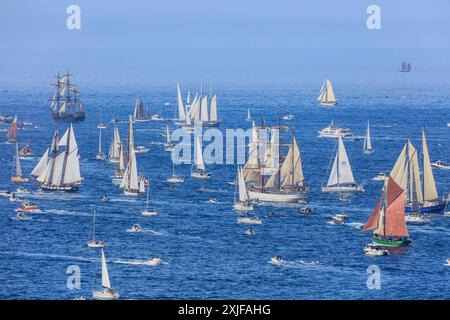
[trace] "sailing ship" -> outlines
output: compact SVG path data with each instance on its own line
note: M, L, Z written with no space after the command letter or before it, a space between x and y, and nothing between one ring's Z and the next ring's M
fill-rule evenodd
M95 220L96 215L96 211L94 209L93 220L92 236L92 240L90 240L87 242L88 248L103 248L104 246L104 242L102 241L95 240L95 226L96 218Z
M7 140L9 143L13 143L17 142L17 137L18 123L17 116L15 116L9 126L7 130Z
M334 160L330 175L326 186L322 186L322 192L338 192L342 193L353 192L364 192L363 184L358 185L355 181L353 175L351 167L345 147L345 146L341 137L338 137L338 149L336 154Z
M250 122L251 120L251 116L250 111L251 110L247 109L247 116L246 121Z
M181 124L185 127L199 126L208 127L217 127L220 125L220 121L218 120L217 107L217 95L212 95L210 92L209 96L203 95L201 88L200 94L196 94L191 104L189 96L185 106L184 106L179 85L177 83L178 105L178 112L179 116L176 123Z
M137 163L136 159L134 146L133 127L132 125L133 123L131 115L129 117L129 129L128 152L128 160L126 168L121 182L120 187L124 189L124 194L131 196L136 196L145 192L145 180L143 176L138 176Z
M183 183L184 181L184 179L183 178L176 175L175 172L175 164L172 160L172 176L166 180L168 181L166 182L173 183Z
M252 134L251 141L249 145L248 159L242 170L245 181L248 186L249 199L253 200L269 202L298 202L303 201L307 198L309 190L305 185L302 164L301 154L294 134L293 133L289 144L283 144L282 141L281 129L289 130L289 127L277 125L275 126L268 126L263 123L257 127L253 122ZM282 155L281 148L289 147L286 156ZM285 160L281 163L282 157Z
M20 159L29 159L33 157L33 153L31 148L30 147L28 142L21 150L19 150L18 154Z
M56 190L67 191L74 191L78 189L78 185L82 182L80 171L78 148L72 124L65 132L61 139L59 139L58 130L55 131L49 155L49 149L47 149L32 172L31 175L36 177L36 182L40 185L42 189L54 191Z
M418 213L426 214L427 213L443 213L447 202L439 200L435 182L430 161L426 139L425 131L423 128L422 135L423 182L421 177L421 173L419 168L418 153L410 141L408 140L405 144L390 175L406 192L406 213L412 213L417 210L413 209L416 201L419 208Z
M16 147L14 159L13 170L11 178L11 181L17 183L21 183L26 182L30 179L23 177L20 162L18 147L18 143L16 141Z
M147 196L145 204L145 209L141 210L141 215L146 216L156 216L157 214L157 210L153 208L151 209L149 209L149 200L150 186L148 186L147 189Z
M71 74L68 73L60 76L59 73L56 77L57 81L52 86L55 90L53 97L50 101L51 103L50 107L52 114L53 119L57 120L68 121L83 121L85 118L85 114L83 106L78 98L79 94L78 90L76 85L71 82Z
M166 133L165 135L166 139L166 143L164 145L164 150L167 152L171 152L173 151L174 145L171 138L171 135L169 127L170 126L166 126Z
M119 294L117 290L112 289L109 277L109 275L103 247L101 250L101 282L103 290L101 291L94 291L92 292L93 296L94 299L101 300L111 300L119 298Z
M321 88L319 95L316 100L320 102L320 105L325 106L334 106L338 103L333 90L331 82L329 79L326 79Z
M253 206L250 200L246 187L246 185L244 177L242 170L242 169L239 165L237 173L238 187L238 199L235 199L234 204L234 209L240 211L248 211L253 210Z
M150 118L144 108L143 102L141 101L139 97L137 97L133 115L133 121L136 122L149 122L150 120Z
M401 67L402 68L398 71L403 72L410 72L411 70L411 64L408 62L403 61Z
M123 176L125 172L126 167L125 166L125 160L124 155L123 144L121 143L119 147L119 161L118 161L114 170L114 175L112 179L112 183L116 185L120 185L122 181Z
M373 213L364 227L362 231L374 230L372 240L375 244L392 247L403 246L409 245L411 241L406 225L405 218L405 190L391 177L389 177L383 188L382 194Z
M207 172L206 169L203 157L203 153L200 136L196 136L195 141L195 148L194 155L195 159L194 164L191 168L191 176L195 178L204 179L206 179L211 178L211 173ZM195 164L196 168L193 172L192 169Z
M363 149L364 153L369 154L373 153L374 151L372 146L370 130L370 124L368 120L367 126L366 135L365 134Z
M102 128L100 128L99 131L99 132L98 151L96 157L97 160L104 160L106 159L106 155L102 150Z
M109 162L114 163L118 163L120 159L120 153L122 148L122 144L119 132L119 130L115 124L114 123L113 135L112 140L108 154Z

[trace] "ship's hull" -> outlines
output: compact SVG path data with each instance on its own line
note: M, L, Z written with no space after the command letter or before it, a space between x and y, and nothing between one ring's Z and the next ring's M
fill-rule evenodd
M329 187L325 187L327 186L322 187L322 192L327 193L355 193L364 192L364 189L361 184L357 186L343 186Z
M339 103L335 102L320 102L320 105L326 107L332 107L337 105Z
M446 207L446 202L444 201L439 201L432 205L424 206L420 207L419 212L419 213L424 214L443 214L444 211ZM412 207L410 206L406 206L405 211L407 213L412 213L413 211Z
M266 202L294 203L298 203L299 201L307 199L309 193L305 192L271 192L256 190L249 190L248 192L250 200L254 200Z
M407 238L399 240L393 240L388 237L373 236L371 240L375 243L383 246L394 247L406 246L410 244L411 243L411 239L409 238Z
M53 119L59 121L75 122L76 121L84 121L85 117L85 113L81 111L77 111L79 112L67 113L63 113L61 114L57 112L53 112L52 115Z
M51 185L40 184L40 186L43 190L48 191L60 191L73 192L78 190L78 186L76 185L75 185L55 186Z

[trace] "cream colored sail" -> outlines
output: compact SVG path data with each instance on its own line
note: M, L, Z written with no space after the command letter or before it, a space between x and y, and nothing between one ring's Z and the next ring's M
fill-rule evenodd
M256 127L254 120L252 126L252 131L251 140L249 146L248 159L244 166L243 170L243 174L246 182L247 181L259 182L261 178L259 169L260 165L259 166L258 151L258 131Z
M242 169L239 165L238 170L238 180L239 196L239 200L242 202L248 201L249 199L247 191L244 177L242 171Z
M417 151L412 144L408 140L408 145L409 167L409 185L408 189L409 193L408 198L411 201L416 198L418 202L421 203L423 202L423 197L421 183L419 167L418 155Z
M428 148L426 140L425 131L426 130L422 129L422 142L423 164L423 170L424 192L424 200L429 201L436 200L438 197L436 186L433 174L429 156Z
M322 86L321 91L318 98L316 99L322 103L334 103L337 101L334 93L332 85L330 80L326 79L323 85Z
M211 108L210 113L210 119L208 119L212 122L216 122L218 121L217 110L217 96L215 95L211 98L210 105L211 105L210 108Z
M199 136L196 136L195 145L195 164L197 168L197 169L205 171L205 164L203 158L201 141Z
M300 151L297 144L295 136L293 136L289 150L287 155L282 165L280 170L281 178L281 183L282 187L294 186L303 185L304 177L303 173L301 156Z
M16 141L16 145L15 162L15 171L16 177L21 177L22 175L22 171L21 167L20 162L18 151L18 144Z
M408 142L404 146L393 168L390 173L390 175L395 182L399 185L400 185L403 190L407 190L408 168L407 160L406 155Z
M186 118L185 107L184 107L182 98L179 84L177 82L177 98L178 106L179 120L181 121L185 121ZM189 98L189 92L188 94L188 100ZM186 102L189 103L189 102L190 101Z
M201 114L200 121L203 122L207 122L209 121L208 108L207 97L205 96L203 96L201 100Z

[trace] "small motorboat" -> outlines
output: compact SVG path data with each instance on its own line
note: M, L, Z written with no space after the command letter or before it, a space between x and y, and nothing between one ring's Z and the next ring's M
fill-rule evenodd
M151 119L155 121L162 121L163 119L163 117L159 114L155 114L151 116Z
M170 102L166 102L165 101L164 106L168 106L166 107L171 106L171 103Z
M158 266L162 264L163 262L161 258L156 257L152 257L148 259L145 263L147 265L154 266Z
M29 201L24 201L17 210L19 212L35 212L39 210L39 208L36 204L28 202Z
M283 119L286 120L291 120L295 118L295 116L291 114L290 114L283 116Z
M97 125L97 128L100 129L106 129L107 127L107 125L102 123L101 123Z
M254 236L255 234L254 230L251 228L250 228L246 230L245 234L248 236Z
M94 240L89 240L87 243L88 248L94 249L97 248L104 248L104 241Z
M378 244L370 243L365 246L364 251L365 255L372 256L386 256L390 254L388 250Z
M208 200L208 203L213 204L218 204L219 202L220 201L216 198L212 198Z
M9 190L0 190L0 196L9 197L11 196L11 194Z
M350 223L351 221L350 217L344 214L338 214L332 217L332 219L333 223L337 225L342 225L346 223Z
M142 231L142 229L140 225L139 224L135 224L131 227L130 231L131 229L131 232L135 232L137 233Z
M254 209L252 202L247 200L248 201L238 201L234 203L233 208L238 211L250 211Z
M270 261L272 264L281 265L283 262L284 264L284 261L281 256L273 256L275 257L271 257Z
M135 153L138 154L145 153L149 152L150 149L143 146L139 146L135 149Z
M384 172L380 172L377 176L372 179L372 180L377 181L384 181L386 178L386 174Z
M450 258L446 260L446 264L444 265L449 266L450 266Z
M107 195L103 195L100 197L101 201L105 202L109 200L108 196Z
M19 194L29 194L30 192L24 187L19 187L16 189L16 193Z
M19 151L18 152L19 157L21 160L28 159L29 159L33 157L33 153L31 148L30 148L28 144L27 144Z
M303 207L299 208L298 212L301 214L306 215L311 215L315 213L313 209L311 207L305 206L307 207Z
M438 161L431 163L431 166L436 168L439 169L446 170L450 170L450 163L445 162L441 160L438 160Z
M417 213L415 214L407 214L405 217L405 222L410 223L422 223L429 222L430 220L429 216L423 214L419 214Z
M339 199L339 201L344 202L349 202L350 198L349 200L349 197L344 196L340 196Z
M203 170L197 170L191 173L191 175L192 177L200 179L207 179L211 178L212 174Z
M18 211L16 215L16 218L20 220L25 220L29 218L24 214L26 213L22 211Z
M256 225L262 224L262 221L260 219L251 217L240 217L237 219L237 223L240 224L258 224Z
M155 209L145 209L141 211L141 215L143 216L147 216L152 217L157 216L157 210Z
M167 182L172 183L183 183L184 181L184 179L180 177L176 176L173 176L169 178L168 177Z
M9 201L13 201L13 202L17 201L18 198L17 197L15 193L11 193L13 194L10 194L9 199Z

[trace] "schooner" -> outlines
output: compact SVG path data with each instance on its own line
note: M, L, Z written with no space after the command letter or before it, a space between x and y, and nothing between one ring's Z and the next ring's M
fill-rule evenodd
M351 192L363 192L364 190L363 186L356 184L353 175L351 167L345 147L342 139L339 135L338 140L338 149L336 154L334 160L329 178L326 186L322 186L322 192L340 192L344 193Z
M114 123L113 135L112 140L109 151L108 155L110 163L118 163L120 159L120 151L122 147L121 139L120 136L119 131L116 125Z
M137 97L133 115L133 121L136 122L149 122L150 120L150 118L144 108L143 102L141 101L139 97Z
M337 105L337 100L335 96L331 82L329 79L326 79L322 86L318 97L316 100L320 102L320 105L325 106L333 106Z
M78 97L79 93L76 85L71 82L71 74L68 73L61 76L59 74L56 76L57 80L55 84L52 84L52 86L55 90L53 97L50 101L51 101L50 110L51 108L52 115L55 120L74 121L81 121L85 119L85 114L84 109Z
M308 190L304 183L301 154L294 134L293 133L289 144L282 143L281 129L289 129L288 127L279 125L273 126L262 125L256 126L253 121L252 136L249 146L248 159L242 170L245 181L248 186L248 191L249 199L270 202L298 202L307 198ZM283 156L281 150L288 146L287 154ZM283 157L284 161L280 162Z
M55 131L51 146L52 147L45 152L32 172L31 175L36 177L36 182L45 190L50 190L75 191L82 180L80 172L80 166L79 161L78 148L72 124L65 132L61 139L59 139L58 130ZM48 150L50 150L50 154L48 154Z

